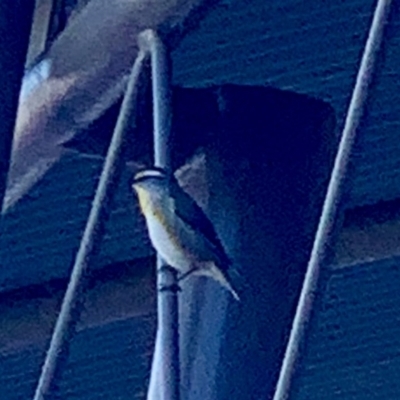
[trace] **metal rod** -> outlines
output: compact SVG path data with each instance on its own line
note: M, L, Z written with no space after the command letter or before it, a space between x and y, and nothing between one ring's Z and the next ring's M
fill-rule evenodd
M154 164L159 167L168 169L171 167L170 138L172 117L171 104L171 73L170 60L168 50L155 31L149 29L142 32L139 38L139 44L142 51L148 51L151 56L152 97L153 101L154 157Z
M122 161L121 157L126 129L131 122L130 118L134 111L137 100L138 90L138 83L146 55L140 52L133 66L127 89L103 168L85 229L75 261L71 276L54 330L38 384L35 393L34 400L43 400L54 399L54 392L55 386L76 325L79 313L79 301L84 285L84 275L88 268L90 262L97 253L98 245L102 238L103 225L108 213L109 206L120 171L118 167Z
M54 0L36 0L30 39L30 42L26 59L26 67L30 67L34 61L46 48L48 42L49 36L49 32L51 27L52 17L55 7Z
M355 141L356 134L363 112L369 88L374 71L377 57L381 46L384 29L390 10L391 0L378 0L368 38L365 47L348 110L341 139L335 161L323 206L322 212L314 241L312 250L293 322L291 331L273 400L287 400L295 371L296 363L299 357L299 348L304 338L308 324L317 288L320 271L335 223L337 218L342 197L352 148Z
M148 395L147 399L180 400L180 372L179 349L179 327L178 312L177 275L174 269L166 267L162 259L158 256L157 261L157 284L159 288L158 297L158 327ZM171 168L170 139L172 114L171 105L171 74L169 54L167 48L154 31L148 30L141 33L141 46L149 48L151 56L154 135L154 161L155 165L169 170ZM168 290L159 290L164 287Z

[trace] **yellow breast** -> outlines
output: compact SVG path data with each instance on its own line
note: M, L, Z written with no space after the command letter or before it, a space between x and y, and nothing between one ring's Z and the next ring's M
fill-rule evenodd
M161 203L155 204L148 191L140 187L136 189L138 196L140 208L143 214L146 218L151 216L156 219L168 230L170 229L170 223L167 223L167 215L166 210L162 209L167 205Z
M168 209L168 204L155 204L148 191L139 187L134 189L136 189L139 201L140 208L142 212L146 219L150 218L154 218L164 228L168 235L169 239L172 244L178 248L182 248L179 236L176 231L176 225L171 217L170 213ZM151 237L151 231L150 234Z
M149 192L140 187L135 187L138 197L140 208L143 214L146 215L146 213L151 211L151 202Z

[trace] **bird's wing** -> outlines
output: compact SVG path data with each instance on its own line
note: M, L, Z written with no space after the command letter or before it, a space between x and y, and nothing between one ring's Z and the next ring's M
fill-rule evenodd
M175 211L178 216L195 231L199 231L206 237L220 259L222 265L219 267L223 267L227 268L231 263L222 245L212 224L201 208L179 185L173 177L169 187L171 196L175 204L174 205Z

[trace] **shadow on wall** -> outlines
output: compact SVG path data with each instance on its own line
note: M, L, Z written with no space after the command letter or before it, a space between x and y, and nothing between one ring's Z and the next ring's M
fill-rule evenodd
M222 289L209 280L192 279L184 289L181 297L183 310L182 343L182 381L185 399L268 399L272 397L296 304L317 225L332 165L337 143L334 132L335 120L333 109L325 103L308 97L266 88L233 86L227 85L216 90L220 113L205 144L206 168L209 185L209 199L206 209L231 257L238 274L235 284L240 293L241 302L237 303ZM190 141L186 130L186 137L176 137L177 143Z

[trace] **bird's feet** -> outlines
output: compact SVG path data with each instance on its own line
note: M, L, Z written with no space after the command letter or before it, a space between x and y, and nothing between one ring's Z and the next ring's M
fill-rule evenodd
M180 292L181 290L180 286L177 284L173 284L169 285L161 285L158 290L160 291L158 292L170 292L175 294L176 293Z
M160 285L159 286L159 292L166 292L177 293L182 290L181 289L178 283L170 283L167 281L172 279L170 278L166 278L166 281ZM176 269L168 265L163 265L157 269L159 273L168 272L173 273L174 276L176 276Z

